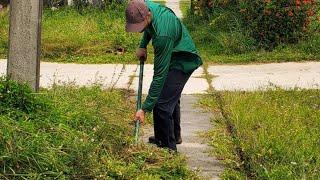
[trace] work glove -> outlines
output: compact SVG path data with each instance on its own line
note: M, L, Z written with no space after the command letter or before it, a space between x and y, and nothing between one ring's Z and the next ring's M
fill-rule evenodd
M145 48L138 48L136 52L136 55L139 60L143 60L146 61L147 57L147 49Z

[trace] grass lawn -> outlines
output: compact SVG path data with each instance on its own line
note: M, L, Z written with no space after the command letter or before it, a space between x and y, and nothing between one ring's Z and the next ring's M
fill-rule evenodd
M125 5L116 5L108 7L105 11L93 9L86 9L80 14L72 8L64 8L54 11L48 9L44 10L42 28L42 61L53 62L86 63L137 63L135 56L135 50L139 43L141 34L126 33L124 29L125 20L124 15ZM320 57L320 35L319 28L315 31L309 33L313 35L301 41L300 43L291 45L281 45L271 52L257 49L254 41L237 27L237 19L224 14L210 20L206 21L198 17L188 15L188 10L190 7L190 1L181 1L180 6L185 17L183 21L189 30L204 61L209 64L215 64L234 63L239 64L296 61L319 61ZM6 58L8 47L8 9L0 11L0 58ZM149 47L149 62L152 62L153 56L152 46ZM155 1L163 5L165 1ZM314 23L313 27L319 26L319 23Z
M8 43L9 29L8 13L8 9L5 9L0 11L0 59L2 58L6 58L7 56Z
M43 89L38 93L33 93L27 88L2 78L0 84L0 179L198 179L197 175L188 169L184 158L179 155L172 154L167 151L141 144L133 146L133 125L132 120L135 108L134 103L128 99L128 93L120 90L108 91L96 86L89 88L79 88L71 85L55 87L49 90Z
M88 9L84 10L82 15L72 8L65 7L55 11L48 9L44 10L42 28L42 61L57 62L95 63L136 63L135 55L134 53L140 41L140 34L127 33L125 32L124 5L110 6L104 11L93 9ZM6 52L8 48L7 42L8 40L8 10L0 11L0 58L6 58Z
M206 135L214 149L213 153L226 164L227 168L222 176L223 178L240 179L250 178L257 179L320 179L320 143L319 139L320 135L320 90L291 90L287 91L278 89L274 91L258 92L217 92L204 97L200 103L203 107L217 115L214 120L215 128Z

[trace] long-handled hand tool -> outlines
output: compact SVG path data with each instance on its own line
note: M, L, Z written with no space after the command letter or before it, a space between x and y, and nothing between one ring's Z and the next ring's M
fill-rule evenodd
M141 104L142 94L143 77L144 66L144 62L145 60L146 59L142 58L140 60L140 64L139 81L138 89L137 100L137 108L136 106L137 111L141 109L142 103ZM136 120L135 125L135 143L138 143L139 138L140 122L139 120Z

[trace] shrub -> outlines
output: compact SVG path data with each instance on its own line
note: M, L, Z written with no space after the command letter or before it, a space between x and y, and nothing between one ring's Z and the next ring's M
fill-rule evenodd
M318 11L318 5L316 0L200 0L195 6L195 13L207 19L211 16L215 17L216 12L228 13L232 12L234 14L242 21L241 24L244 30L248 30L253 38L256 39L260 47L271 50L278 45L282 43L295 43L300 39L305 36L313 17Z
M83 10L83 9L89 5L89 2L86 0L74 0L74 6L81 14Z
M111 6L115 4L122 4L126 2L126 0L95 0L90 3L89 0L74 0L74 6L81 14L84 9L84 8L89 7L95 7L102 10L106 10L106 7Z
M304 36L311 21L311 17L315 14L317 4L315 0L254 0L256 1L248 0L239 1L239 11L245 22L251 31L251 35L260 43L260 45L268 49L272 49L276 46L281 43L296 43L300 38Z
M43 4L45 7L49 7L49 8L61 6L68 4L66 2L66 0L43 0Z

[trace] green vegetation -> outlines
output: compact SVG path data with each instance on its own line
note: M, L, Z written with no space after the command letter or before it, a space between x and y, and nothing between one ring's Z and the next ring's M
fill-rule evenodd
M291 90L287 91L279 89L274 91L258 92L216 92L206 96L202 99L200 104L208 110L216 114L214 121L216 127L206 135L209 139L210 143L214 148L214 154L225 163L227 167L225 172L223 173L222 178L241 179L251 178L256 179L320 179L320 151L319 147L320 125L320 90Z
M63 8L56 11L47 10L44 14L43 19L42 55L44 61L53 61L87 63L122 63L135 62L134 52L139 42L139 35L125 32L124 26L125 22L124 17L124 5L118 5L116 6L110 6L104 11L96 9L85 9L81 15L75 10L72 8Z
M160 149L142 144L133 146L133 126L132 119L135 107L133 102L128 99L128 93L120 90L104 91L98 86L87 88L79 88L71 85L63 87L55 86L49 90L44 89L37 93L32 93L28 87L1 78L0 85L0 179L47 179L51 178L60 179L197 179L196 173L188 171L184 157Z
M191 5L190 1L186 0L182 0L178 3L181 3L179 4L180 8L181 11L184 16L187 15L189 10L190 10L191 6Z
M137 63L134 53L139 41L141 35L124 32L124 26L125 22L124 17L124 9L125 5L108 5L104 11L97 8L85 8L81 14L73 8L63 7L54 11L46 9L43 16L42 41L42 60L52 62L98 63ZM271 51L264 50L258 47L256 40L251 37L249 32L243 29L239 17L233 13L225 9L217 9L208 17L204 18L203 14L190 15L190 1L181 1L181 8L185 17L184 22L191 34L205 62L210 63L260 63L275 62L298 61L318 61L320 58L320 34L319 29L320 25L319 20L316 15L313 19L306 36L297 43L293 44L280 44ZM0 58L6 58L8 47L8 10L2 10L0 13ZM149 59L152 59L152 51L151 49ZM162 4L164 1L156 1Z
M159 0L154 0L156 1L152 1L154 2L162 5L165 6L166 1L161 0L157 1Z
M204 60L209 63L236 63L240 64L245 63L258 63L275 62L298 61L307 61L311 60L318 61L320 58L320 33L319 29L320 25L319 20L316 15L314 16L308 30L303 38L299 42L292 44L280 44L271 51L259 47L259 43L252 37L246 25L243 25L239 15L233 11L227 8L217 8L208 14L197 11L193 15L190 11L186 11L186 2L182 2L182 10L184 13L184 22L191 34ZM231 3L234 1L225 1ZM320 16L319 11L317 16ZM216 1L212 3L217 3Z
M8 13L8 9L5 9L0 11L0 44L0 59L3 58L5 58L7 56L8 44L9 28Z
M45 10L43 15L42 40L42 60L52 62L65 62L88 63L136 63L135 54L136 47L138 46L140 35L126 32L124 26L125 22L124 15L124 9L125 5L109 5L104 11L94 8L87 8L83 10L81 14L73 8L66 7L53 11L49 9ZM8 36L8 11L0 12L0 58L5 58L6 56Z

